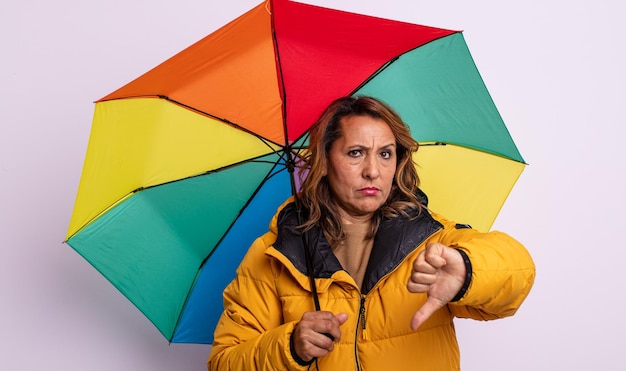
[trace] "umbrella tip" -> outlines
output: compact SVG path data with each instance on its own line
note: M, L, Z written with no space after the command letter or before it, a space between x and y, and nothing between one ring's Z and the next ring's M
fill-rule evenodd
M271 9L271 5L270 0L266 0L265 5L265 6L267 13L271 15L272 14Z

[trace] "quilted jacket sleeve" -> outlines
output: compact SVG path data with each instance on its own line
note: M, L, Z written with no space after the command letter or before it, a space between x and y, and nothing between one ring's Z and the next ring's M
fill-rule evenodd
M224 291L224 311L216 328L214 341L207 365L208 369L213 371L240 370L305 370L306 367L299 366L291 356L289 342L295 323L282 323L281 306L275 288L270 258L264 254L270 235L258 239L249 250L237 271L237 276Z
M507 234L497 231L482 233L470 228L465 228L445 219L436 217L444 226L442 241L446 245L460 249L467 254L471 263L472 275L469 288L461 299L448 305L453 314L458 317L482 320L488 320L511 316L516 312L531 290L535 276L535 265L529 253L523 245Z

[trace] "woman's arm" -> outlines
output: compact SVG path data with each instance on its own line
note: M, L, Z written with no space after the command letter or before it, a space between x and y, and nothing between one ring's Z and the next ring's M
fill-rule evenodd
M458 301L447 304L453 314L458 317L488 320L511 316L516 312L529 293L533 285L536 271L534 263L529 253L523 245L507 234L497 231L482 233L472 229L443 219L438 219L444 226L443 237L441 243L465 252L471 265L471 280L466 293Z

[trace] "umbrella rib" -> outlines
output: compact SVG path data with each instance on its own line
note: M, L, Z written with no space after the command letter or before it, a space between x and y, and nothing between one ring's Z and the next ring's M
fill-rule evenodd
M349 94L353 95L374 78L377 76L394 62L400 58L400 56L397 56L386 62L360 84Z
M173 99L168 96L161 94L146 94L144 95L137 95L120 97L118 98L108 99L105 101L121 100L135 98L154 98L154 97L165 100L169 102L197 113L214 119L222 122L232 127L242 131L253 136L257 138L267 145L268 147L272 148L272 144L283 147L280 143L274 142L248 129L225 118L220 117L201 110Z
M433 42L446 37L450 36L450 34L446 34L448 35L443 35L435 38L423 44L421 44L402 53L394 57L382 65L372 74L357 86L349 95L353 95L367 84L374 78L405 54L422 47ZM457 31L452 34L460 33Z
M269 147L273 147L269 143L281 146L281 144L271 141L250 130L231 121L225 118L220 117L198 109L183 103L170 98L170 97L163 95L157 95L158 98L162 99L190 110L205 116L213 118L233 127L237 129L247 133L259 139Z
M295 168L295 158L292 157L291 145L289 137L287 110L287 101L288 103L286 88L284 82L284 75L282 67L281 56L275 25L275 20L274 16L270 16L271 26L271 32L277 68L278 87L282 100L282 104L281 108L282 112L282 120L285 143L283 147L284 151L287 155L286 163L290 176L290 181L293 195L294 195L296 204L299 204L295 180L293 175ZM271 8L270 13L273 11L273 3L269 3Z
M433 146L445 146L449 145L461 148L469 149L470 150L488 153L494 156L498 157L512 161L528 165L525 161L520 161L500 153L495 152L487 151L483 148L476 147L464 145L457 143L448 142L434 141L429 142L420 142L419 145L420 147Z
M240 218L244 211L255 197L266 182L274 176L279 173L285 170L285 168L275 171L277 163L273 162L275 166L273 166L259 184L252 194L248 198L246 202L240 209L233 221L222 235L215 245L217 247L212 250L209 253L203 260L200 264L198 269L201 270L202 268L208 260L215 252L221 245L222 242L226 236L236 223L236 221Z
M282 98L282 108L281 106L283 122L283 130L285 141L285 146L289 149L289 141L287 121L287 96L284 81L284 75L282 67L281 58L275 27L274 20L274 16L270 17L271 23L271 32L277 68L277 72L278 84L279 92Z
M289 172L292 191L294 197L294 201L298 215L298 224L301 225L300 215L302 208L298 195L294 177L295 165L296 167L295 159L292 157L291 144L288 133L287 116L287 95L284 84L283 73L279 49L278 42L276 35L274 23L274 17L271 17L272 27L272 38L274 46L279 80L279 87L282 98L283 126L285 142L284 152L287 157L286 162L287 168ZM312 256L307 239L302 233L302 240L307 263L307 275L309 278L315 309L319 311L320 307L312 265Z
M425 143L421 143L418 145L423 146L444 146L448 144L449 143L443 142L429 142Z
M194 283L191 287L193 288L205 264L216 251L220 248L223 241L230 231L234 226L245 210L258 193L265 183L275 175L285 170L286 167L277 171L275 171L279 162L265 161L261 161L259 162L273 163L274 165L269 171L239 211L237 215L227 229L222 235L215 245L216 247L212 250L209 253L202 261L199 266L195 276ZM191 295L192 289L190 289L187 293L183 306L185 307ZM177 319L175 329L182 318L182 310ZM279 156L283 159L284 154Z
M263 186L268 180L286 170L291 172L290 176L293 177L293 172L286 166L277 170L277 165L281 162L265 161L259 161L257 162L273 163L274 165L259 184L258 186L248 199L246 203L242 207L233 221L216 244L217 248L212 250L204 259L201 263L198 269L202 269L206 262L214 253L221 244L221 243L225 237L248 206L252 200ZM284 150L282 154L278 154L280 158L284 161L286 161L285 158L289 158L292 156L286 156ZM255 161L253 160L247 160L250 161Z
M170 184L190 179L207 175L226 170L233 167L250 162L269 163L275 164L275 161L259 160L261 158L268 155L264 154L256 157L234 163L218 168L206 171L201 173L188 176L181 178L168 181L161 183L135 188L122 196L113 202L107 207L99 212L90 219L74 233L65 240L66 242L85 228L90 224L108 211L136 193L156 187ZM279 151L272 149L273 152L280 157L283 158ZM263 184L268 178L267 176L261 184Z
M262 160L257 160L262 157L267 156L267 154L259 155L259 156L234 163L218 168L210 170L197 174L165 182L144 187L140 187L130 192L130 194L156 187L182 181L215 173L220 172L239 165L251 162L268 163L275 163L274 161ZM277 151L273 152L280 156Z

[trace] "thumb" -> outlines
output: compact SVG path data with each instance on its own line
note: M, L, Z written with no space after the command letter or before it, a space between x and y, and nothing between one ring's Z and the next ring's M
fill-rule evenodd
M411 327L414 331L418 329L430 316L444 305L438 300L434 298L429 297L425 303L416 311L412 318L411 323Z
M340 325L341 325L346 322L348 318L348 314L343 312L335 315L336 319L338 320Z

